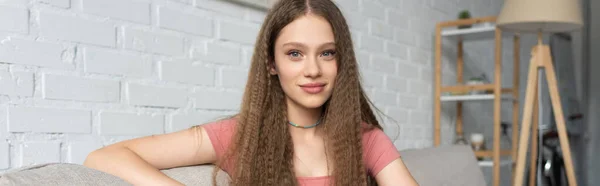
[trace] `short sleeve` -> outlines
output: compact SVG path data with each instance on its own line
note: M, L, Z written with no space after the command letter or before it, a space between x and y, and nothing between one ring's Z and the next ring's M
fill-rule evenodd
M216 154L217 159L220 160L223 156L231 143L234 133L234 129L236 121L235 119L227 119L201 125L200 126L204 128L211 142ZM229 170L227 166L222 168L227 172Z
M400 157L400 154L388 136L380 129L375 128L363 133L363 146L365 154L364 157L365 163L371 175L375 176L384 168L390 163Z

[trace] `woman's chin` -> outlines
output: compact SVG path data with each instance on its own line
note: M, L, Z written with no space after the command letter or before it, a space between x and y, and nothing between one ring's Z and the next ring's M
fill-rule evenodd
M305 103L300 103L301 106L308 109L316 109L322 107L324 105L325 101L310 100L312 101L303 102Z

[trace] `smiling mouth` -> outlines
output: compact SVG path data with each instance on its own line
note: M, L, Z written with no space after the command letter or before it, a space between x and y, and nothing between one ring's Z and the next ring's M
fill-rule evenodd
M301 89L307 93L311 94L315 94L319 93L323 91L326 84L322 83L310 83L306 84L300 85Z

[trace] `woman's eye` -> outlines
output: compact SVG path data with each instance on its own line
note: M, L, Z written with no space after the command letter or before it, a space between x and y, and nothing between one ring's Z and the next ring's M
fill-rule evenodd
M287 54L290 59L294 61L297 61L301 59L302 58L302 54L298 51L292 50L293 51L289 51Z
M288 54L292 57L300 57L300 53L295 51L293 51Z
M327 58L331 58L335 55L335 51L326 51L322 53L321 56Z

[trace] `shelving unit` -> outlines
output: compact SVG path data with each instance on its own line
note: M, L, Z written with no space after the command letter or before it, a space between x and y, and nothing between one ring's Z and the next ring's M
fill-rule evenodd
M478 94L474 95L444 95L440 97L440 100L443 102L458 101L476 101L493 100L494 98L494 94ZM513 100L512 96L504 96L503 94L502 99L503 100L507 101L511 101Z
M441 22L436 25L435 46L435 84L434 107L434 145L439 146L441 142L441 128L440 123L442 102L447 103L455 103L457 107L456 128L456 134L464 136L463 131L463 103L471 101L493 101L493 144L491 150L474 152L476 157L483 157L492 158L492 160L484 160L479 162L480 167L493 167L493 186L500 186L500 166L506 166L510 165L515 166L516 159L518 135L519 99L519 36L515 35L513 39L514 54L513 59L514 64L513 69L513 87L502 88L502 31L495 26L496 16L487 17ZM477 85L465 85L463 78L463 70L464 66L463 55L463 42L484 39L494 39L495 43L494 50L495 55L494 66L494 81L489 84ZM441 84L442 71L441 67L442 49L442 37L449 39L457 43L458 50L456 62L457 70L457 85L445 86ZM501 104L503 101L512 103L513 118L512 125L513 131L511 149L500 149L501 125ZM456 95L457 92L463 93L477 90L491 92L486 94L476 94ZM471 28L457 29L461 25L473 25ZM511 156L510 159L501 161L501 156ZM455 93L451 95L445 95L449 93Z
M478 162L479 166L486 167L493 167L493 161L485 160ZM500 162L500 166L505 166L513 164L513 161L509 160L501 160Z

